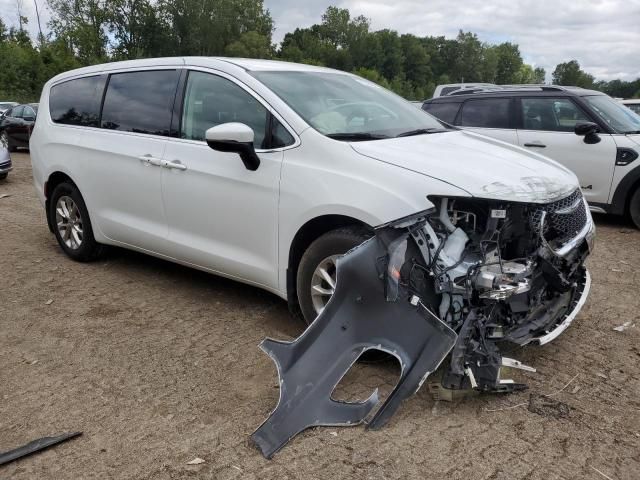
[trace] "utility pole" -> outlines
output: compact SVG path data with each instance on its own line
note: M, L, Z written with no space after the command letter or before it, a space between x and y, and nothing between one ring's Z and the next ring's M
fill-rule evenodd
M39 13L38 5L37 0L34 0L35 7L36 11L38 25L40 46L41 48L44 44L44 36L42 31Z

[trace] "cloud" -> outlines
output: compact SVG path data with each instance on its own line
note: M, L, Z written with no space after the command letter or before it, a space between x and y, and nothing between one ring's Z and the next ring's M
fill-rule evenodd
M460 29L477 33L481 40L493 43L508 41L517 43L525 61L551 72L558 63L574 59L579 61L583 69L601 79L608 80L616 78L631 80L640 77L640 25L640 0L585 0L570 2L561 2L557 0L410 0L351 0L329 1L321 0L301 2L294 0L266 0L266 5L271 11L278 28L274 39L279 42L286 32L298 26L307 26L319 22L321 13L331 4L349 9L352 15L364 15L371 19L373 29L389 28L402 33L412 33L419 36L436 35L455 37Z
M322 14L330 4L349 9L353 16L364 15L371 19L373 29L390 28L399 32L420 35L442 35L454 38L460 29L477 33L481 40L492 43L508 41L517 43L525 61L536 66L543 66L550 74L558 63L574 59L578 60L584 69L599 79L608 80L616 78L632 80L640 77L640 0L584 0L569 2L552 0L349 0L265 0L265 6L271 11L276 27L274 40L280 42L287 32L320 22ZM16 0L0 0L0 14L4 22L12 26L17 23ZM37 24L33 0L23 0L23 14L29 18L28 28L33 38L37 38ZM50 14L45 0L37 0L44 30Z

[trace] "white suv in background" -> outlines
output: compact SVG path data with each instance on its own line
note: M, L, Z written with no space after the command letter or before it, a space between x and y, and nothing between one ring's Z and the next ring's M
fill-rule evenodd
M538 152L569 168L578 176L584 195L593 211L604 213L621 214L629 213L635 224L640 227L640 116L603 93L574 87L548 86L493 86L485 89L459 90L442 97L424 102L422 109L450 124Z
M46 211L49 227L68 256L81 262L97 258L106 244L133 249L264 288L288 300L292 309L299 305L307 322L316 318L331 297L336 286L336 258L372 236L374 227L415 214L428 215L437 231L425 245L434 267L449 272L474 268L473 281L484 260L495 269L495 259L518 261L522 276L536 275L542 264L557 264L557 272L570 265L565 277L576 280L563 291L580 285L583 298L589 288L582 262L590 250L594 227L573 172L535 153L447 126L393 93L355 75L319 67L261 60L213 58L164 58L98 65L61 74L46 83L30 145L35 187ZM572 303L532 329L542 334L571 320L561 320L575 307L576 297L564 295ZM447 309L462 308L464 294L475 291L459 287ZM536 277L532 287L554 290ZM536 262L542 245L545 259Z

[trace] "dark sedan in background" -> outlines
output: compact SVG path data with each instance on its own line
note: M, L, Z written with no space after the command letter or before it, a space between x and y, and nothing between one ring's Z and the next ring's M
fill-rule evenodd
M4 146L10 151L15 151L18 147L28 148L30 138L36 118L38 109L38 104L33 103L16 106L6 111L0 119L0 144Z

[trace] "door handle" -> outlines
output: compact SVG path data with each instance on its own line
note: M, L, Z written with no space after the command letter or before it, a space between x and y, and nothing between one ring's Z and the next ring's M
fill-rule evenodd
M524 146L527 147L542 148L546 148L546 145L545 145L541 143L525 143Z
M156 157L154 157L150 154L145 154L145 155L138 157L141 162L146 165L161 166L162 164L162 160Z
M188 167L180 162L180 160L175 160L171 161L166 161L162 163L165 168L181 170L182 171L187 170Z

